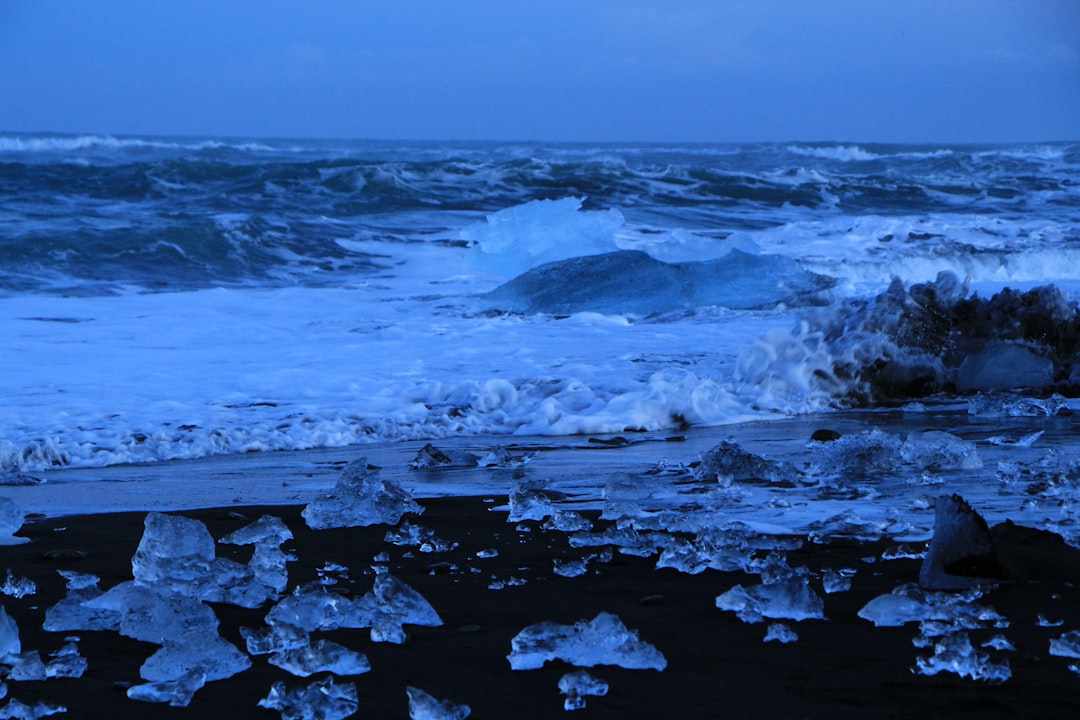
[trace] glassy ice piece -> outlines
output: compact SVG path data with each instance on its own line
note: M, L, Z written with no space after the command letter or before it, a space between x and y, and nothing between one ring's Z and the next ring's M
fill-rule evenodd
M109 609L97 609L88 607L82 604L103 594L98 586L99 578L91 574L62 570L57 571L67 582L67 596L46 611L43 629L52 632L75 630L119 630L120 612Z
M45 680L47 676L46 668L37 650L29 650L18 654L4 656L2 662L10 667L9 679L17 681L34 681Z
M796 575L787 579L769 584L761 584L745 589L740 584L716 598L716 606L721 609L735 612L738 617L745 622L752 623L761 622L763 618L786 619L801 621L807 619L824 619L824 602L809 586L808 579Z
M306 506L301 514L312 529L323 529L335 527L358 527L376 524L397 524L406 513L421 514L423 509L404 488L394 482L380 478L379 469L369 467L365 457L346 465L333 491L328 495L316 499Z
M1065 657L1080 658L1080 631L1074 630L1065 633L1058 638L1052 638L1050 641L1050 654L1057 656Z
M266 617L266 622L271 625L287 624L308 632L346 627L365 627L365 625L354 626L348 624L354 612L354 606L352 601L339 594L320 586L303 588L297 587L292 594L281 599L269 612Z
M130 699L147 702L166 703L174 707L187 707L193 696L206 682L206 672L200 666L174 680L147 683L129 687L126 694Z
M827 568L822 571L822 576L823 588L826 594L849 591L851 587L853 577L856 573L856 569L846 568L836 570Z
M928 592L913 584L905 584L894 588L893 592L873 598L858 613L859 617L872 622L879 627L899 626L911 622L940 621L952 623L959 629L972 629L989 626L1004 627L1008 622L991 607L973 603L983 594L977 587L961 593Z
M463 720L469 716L471 712L470 706L464 705L457 705L447 699L439 700L424 691L409 685L406 689L409 705L409 714L410 720Z
M152 681L167 681L176 680L197 669L204 671L206 682L231 677L252 667L249 657L227 641L215 634L204 638L200 641L191 640L181 643L168 643L146 660L140 669L140 676L144 679Z
M541 484L534 481L519 481L513 486L508 494L509 512L507 522L519 522L525 520L542 520L554 514L555 509L550 499L544 492Z
M846 435L832 442L816 445L813 453L811 473L815 475L839 475L862 476L873 473L894 471L902 460L900 453L902 444L898 437L874 428L857 434Z
M78 678L82 676L87 668L87 660L80 655L76 639L69 639L61 649L51 654L52 659L47 664L45 668L47 677L63 677Z
M561 532L575 532L588 531L592 529L593 523L579 513L574 511L567 510L555 509L549 518L545 521L541 527L546 530L555 530Z
M438 468L448 468L452 467L465 468L475 467L478 463L477 456L467 452L453 451L445 451L428 443L418 452L415 458L408 463L408 467L413 470L424 470Z
M995 684L1003 682L1011 677L1011 669L1007 660L991 663L988 653L978 651L972 647L968 633L961 632L939 639L934 646L934 655L929 658L918 658L913 672L930 676L943 672L949 672L975 680L982 680Z
M416 591L389 573L376 575L371 591L356 601L356 607L362 623L352 627L371 626L371 639L375 642L391 642L399 644L405 641L405 635L401 625L408 624L427 626L440 626L444 623L429 602Z
M32 706L23 703L13 697L0 711L0 720L38 720L44 717L67 712L67 708L61 705L40 701Z
M930 431L912 431L906 438L901 448L901 455L905 462L917 468L934 471L965 469L977 469L983 466L974 443L966 441L948 432L934 430Z
M776 463L742 449L738 444L729 440L724 440L702 455L700 463L694 471L695 479L713 481L721 477L737 482L752 480L780 481L798 474L794 468L786 468Z
M456 548L459 544L449 542L437 536L434 531L429 528L413 524L407 519L403 519L399 528L388 530L384 540L389 543L400 546L415 546L420 548L421 552L446 552Z
M982 647L990 648L1001 651L1016 651L1015 646L1003 635L999 634L992 637L983 643L982 642Z
M610 525L602 533L588 532L574 533L568 537L568 542L571 547L577 548L610 545L618 548L621 553L641 557L648 557L656 554L671 544L674 540L669 534L660 532L639 532L629 527L618 528Z
M293 533L278 516L264 515L259 520L220 539L220 543L239 545L254 545L253 555L247 566L252 571L255 581L271 588L279 595L288 584L288 575L286 567L289 557L279 548L283 543L293 538Z
M17 578L13 577L12 569L8 568L5 582L0 588L0 593L16 598L20 598L37 593L37 587L35 582L25 577Z
M564 709L568 711L586 708L586 696L605 696L610 688L607 682L594 677L585 671L580 670L564 674L560 679L558 685L560 693L567 696L564 702Z
M506 448L499 446L495 446L479 459L478 464L481 467L516 468L523 466L531 460L533 455L529 454L517 455L512 455Z
M0 604L0 658L10 655L18 655L21 651L21 644L18 627L14 619L9 615L4 607Z
M1062 395L1055 393L1048 398L1044 399L1007 394L979 394L970 399L968 405L968 413L977 416L1041 417L1051 417L1055 416L1068 407L1068 402Z
M628 630L618 617L610 613L602 612L590 621L582 620L573 625L560 625L549 622L541 622L525 628L512 639L512 650L508 657L512 670L523 670L539 668L548 660L562 660L570 664L585 667L600 665L616 665L629 669L650 669L663 670L666 666L666 659L655 647L639 639L637 632Z
M119 632L123 635L139 640L160 644L171 642L200 641L208 637L217 635L218 621L210 607L193 598L177 594L164 594L134 582L128 581L115 586L105 593L85 603L91 609L112 611L120 615Z
M764 638L764 642L771 642L775 641L786 644L798 641L798 635L788 625L781 623L771 623L768 627L766 634Z
M240 627L240 633L245 640L248 653L252 655L260 655L274 653L308 646L310 640L307 631L284 622L280 622L257 630L246 627Z
M13 536L22 527L24 520L24 514L14 501L7 497L0 496L0 546L22 544L30 541L29 538Z
M203 523L194 519L151 512L144 518L144 532L137 550L132 559L132 570L135 581L162 590L168 590L193 597L199 597L210 571L210 565L215 558L215 548L213 539Z
M297 676L306 677L316 673L329 672L338 675L355 675L368 672L371 668L366 656L331 641L321 639L314 643L301 647L278 651L269 658L269 663Z
M279 711L283 720L342 720L354 714L358 708L357 693L354 683L336 684L332 676L292 690L287 689L283 682L274 683L267 697L257 702L260 707Z
M1046 431L1041 430L1021 435L999 435L986 438L987 442L994 445L1008 447L1031 447Z
M556 558L552 560L554 565L553 572L557 575L564 577L577 577L583 575L587 572L587 558L571 559L564 559Z

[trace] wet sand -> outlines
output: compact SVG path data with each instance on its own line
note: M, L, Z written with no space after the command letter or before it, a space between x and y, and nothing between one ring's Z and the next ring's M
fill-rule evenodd
M317 569L332 561L350 569L339 589L360 595L371 589L371 558L384 551L390 554L389 570L427 598L445 621L441 628L409 627L405 645L373 644L365 629L313 633L368 655L371 672L341 680L357 684L360 718L407 718L406 685L471 706L475 718L901 718L1074 717L1080 706L1080 678L1067 668L1074 661L1048 655L1049 639L1080 626L1080 555L1048 533L999 527L998 546L1018 577L982 599L1011 621L1009 629L971 631L974 645L1002 631L1016 647L1016 652L991 652L995 659L1008 658L1014 677L999 686L943 674L929 678L911 673L916 657L930 652L911 645L918 627L878 628L855 615L868 600L918 578L919 559L880 560L891 542L808 544L788 555L791 566L857 569L851 591L824 595L826 620L789 623L800 637L794 644L764 643L766 624L748 624L715 607L715 597L735 585L757 583L756 577L710 570L694 576L655 567L655 559L615 554L611 563L592 565L585 576L567 579L553 574L553 558L578 558L592 551L569 548L564 533L542 530L537 522L523 523L532 530L524 533L493 508L506 496L422 499L427 512L414 520L460 546L450 552L426 554L384 542L387 526L311 531L299 516L300 507L235 507L182 512L205 522L216 539L267 512L282 517L297 537L285 545L299 558L290 565L290 587L318 578ZM8 683L8 695L28 704L41 699L66 705L72 718L276 718L278 713L255 706L277 680L294 687L324 676L298 679L254 656L251 670L201 688L187 709L128 700L124 684L139 683L138 667L157 647L108 632L77 632L90 667L82 678ZM20 627L23 649L39 649L44 659L63 644L64 634L41 630L45 609L65 595L58 568L98 574L103 590L131 577L130 560L142 535L144 512L43 519L28 524L19 532L33 542L0 548L1 566L38 583L37 595L0 599ZM661 672L599 667L589 671L611 685L607 696L588 698L588 708L566 715L557 680L571 668L558 661L532 671L512 671L506 659L514 634L542 619L569 624L604 611L614 613L666 656L669 666ZM223 636L243 648L239 626L260 626L266 610L215 605ZM218 555L246 562L250 549L218 545ZM490 582L514 577L526 583L492 591ZM48 557L66 548L87 551L82 559ZM1037 627L1038 614L1065 622L1061 627ZM477 551L498 549L496 558L478 559Z

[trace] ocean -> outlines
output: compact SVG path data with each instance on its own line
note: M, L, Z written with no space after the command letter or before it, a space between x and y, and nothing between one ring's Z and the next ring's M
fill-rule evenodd
M484 143L110 137L8 133L0 136L0 471L8 475L231 454L470 436L553 436L647 432L830 413L847 408L918 408L1007 389L1000 372L1042 399L1080 387L1075 341L1075 299L1080 291L1080 143L986 146L795 143L711 145Z

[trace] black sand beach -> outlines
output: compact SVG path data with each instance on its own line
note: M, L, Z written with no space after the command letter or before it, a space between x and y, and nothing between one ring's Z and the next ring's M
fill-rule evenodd
M919 559L880 560L894 544L836 540L827 544L808 544L788 555L792 567L858 569L850 591L824 595L826 619L789 624L800 636L795 643L762 642L767 624L747 624L715 607L715 597L737 584L754 584L757 577L709 570L694 576L655 567L655 559L615 554L610 563L592 563L587 574L571 579L554 575L552 559L582 557L589 549L571 549L562 532L542 530L538 522L522 523L532 530L524 533L491 508L506 497L424 499L425 513L416 521L459 546L448 552L427 554L384 542L387 526L313 531L304 524L298 507L250 507L188 511L180 514L204 521L216 540L268 512L283 518L296 537L284 546L298 557L290 566L290 586L318 579L317 569L332 561L350 569L337 587L347 594L364 594L372 585L371 558L388 551L390 571L428 599L446 623L441 627L407 627L409 638L403 646L371 642L366 629L316 633L369 656L371 672L338 680L357 684L360 718L406 718L408 684L472 708L472 717L552 718L566 716L556 683L571 667L556 661L538 670L512 671L506 659L514 634L543 619L568 624L610 611L664 654L669 664L661 671L599 667L589 671L611 685L607 696L588 698L588 706L570 717L613 718L899 718L1076 717L1080 678L1067 667L1073 660L1049 655L1049 640L1080 625L1080 594L1073 584L1080 575L1080 555L1051 534L1001 525L995 532L1000 552L1018 576L982 598L1010 621L1008 629L971 631L974 646L1002 631L1017 649L993 654L1010 662L1014 676L997 686L944 673L931 677L911 673L917 656L931 653L911 645L918 625L880 629L855 615L870 599L919 578ZM90 665L83 678L8 683L8 695L30 704L42 699L68 707L67 717L274 718L279 714L256 706L277 680L294 687L324 676L298 679L254 656L252 669L199 690L187 709L136 702L125 697L125 686L140 683L139 666L157 647L108 632L78 632L80 651ZM33 520L18 533L33 541L0 549L1 566L38 583L38 594L1 602L20 627L23 650L38 649L46 660L68 634L41 630L45 610L65 595L61 568L100 575L103 590L132 577L130 561L142 535L144 512ZM215 604L223 637L243 648L239 626L260 626L268 607L252 610ZM219 544L218 555L245 561L250 550ZM493 579L526 581L500 590L488 589ZM1059 628L1038 626L1039 615L1064 622ZM57 550L85 550L84 558L70 558ZM481 560L475 554L493 547L499 555Z

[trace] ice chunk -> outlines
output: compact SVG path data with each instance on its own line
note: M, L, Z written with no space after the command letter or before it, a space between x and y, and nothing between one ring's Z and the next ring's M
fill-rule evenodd
M934 534L921 567L919 581L923 588L935 590L955 590L974 586L988 578L1003 579L1006 574L997 557L990 531L984 519L959 495L938 497L936 508Z
M982 596L978 587L960 593L928 592L913 584L904 584L896 588L890 593L879 596L868 602L858 613L859 617L872 622L879 627L899 626L910 622L943 621L958 629L974 629L991 625L1001 626L1007 621L991 607L975 604L974 600Z
M10 667L9 679L19 681L36 681L45 680L48 676L45 664L43 663L37 650L31 650L20 653L3 657L0 662Z
M355 602L365 622L365 626L371 626L371 639L375 642L389 642L400 644L406 639L402 625L409 624L427 626L440 626L444 623L432 606L420 594L400 580L388 573L376 575L372 590Z
M1065 633L1058 638L1051 638L1049 654L1063 657L1080 658L1080 631L1073 630Z
M506 448L499 446L494 446L486 454L479 459L478 466L488 468L492 467L501 468L517 468L523 466L532 459L533 454L515 455L511 454Z
M781 623L771 623L768 628L763 642L771 642L775 641L784 644L795 642L798 640L798 636L788 625Z
M463 720L472 712L468 705L457 705L448 700L439 700L424 691L409 685L406 689L409 703L409 714L410 720Z
M617 249L613 234L624 222L619 210L581 211L583 198L567 197L559 199L541 199L504 209L487 216L486 221L468 227L461 231L461 237L470 244L469 260L476 268L504 276L513 276L541 264L570 257L610 252Z
M790 478L798 474L793 468L786 468L777 463L746 451L732 441L726 440L715 446L703 455L699 464L694 471L695 478L702 480L715 480L719 477L725 477L737 482L752 480L765 480L773 482Z
M347 465L331 494L316 499L307 505L301 514L312 529L323 529L335 527L358 527L379 524L397 524L406 513L421 514L423 509L404 488L394 482L380 478L379 469L369 467L364 457Z
M1005 390L1023 388L1043 388L1052 385L1054 380L1054 363L1051 359L1017 343L1009 342L996 342L966 356L957 370L956 386L960 392Z
M982 647L995 649L1001 651L1015 651L1016 649L1014 645L1003 635L997 634L986 641L982 643Z
M14 619L9 615L4 607L0 604L0 658L12 655L18 655L21 651L21 644L18 627Z
M111 611L119 615L119 632L123 635L139 640L160 644L185 641L197 642L217 634L218 621L210 607L193 598L177 594L165 594L148 587L130 581L117 585L98 597L86 602L84 606L96 610Z
M826 594L831 594L850 590L853 578L857 570L850 568L844 568L837 570L827 568L822 570L822 580L823 588Z
M763 618L784 619L799 621L810 619L824 619L824 601L810 588L808 578L796 575L768 584L764 583L745 589L740 584L716 598L716 606L722 610L733 611L742 621L750 623L761 622Z
M273 653L305 647L309 644L309 637L307 631L284 622L279 622L273 625L259 629L253 629L246 627L240 627L240 634L245 640L248 653L252 655L260 655Z
M167 642L163 647L148 658L140 668L140 676L144 679L154 681L167 681L176 680L196 669L202 670L205 674L206 681L225 679L251 668L251 662L248 656L217 634L204 637L201 641L187 640L180 642Z
M45 667L47 677L63 677L78 678L82 676L87 668L87 660L79 654L77 638L68 640L61 649L51 654L52 659Z
M350 623L357 622L354 602L337 593L329 591L325 588L297 587L292 594L281 599L269 612L266 617L266 622L273 626L284 624L309 632L317 630L327 630L345 627L366 627L362 624L356 625Z
M287 689L284 683L278 682L273 685L267 697L257 702L260 707L279 711L283 720L342 720L354 714L358 708L357 693L354 683L335 684L332 676L293 690Z
M564 709L568 711L586 708L586 696L605 696L610 688L606 681L596 678L585 671L579 670L562 675L560 679L558 685L561 694L566 695L564 702Z
M0 711L0 720L37 720L41 718L67 712L67 708L62 705L40 701L32 706L23 703L13 697Z
M29 538L13 536L22 526L24 519L24 514L15 502L9 498L0 496L0 546L21 544L29 542Z
M639 532L631 527L618 527L610 526L600 533L588 532L577 532L568 537L568 544L573 548L592 547L610 545L618 548L621 553L639 557L648 557L656 554L671 544L673 540L671 536L666 533L654 532Z
M84 603L102 595L102 591L98 588L99 579L96 575L63 570L56 571L67 581L67 596L46 611L43 629L52 632L74 630L118 630L120 615L119 611L87 607Z
M254 551L248 566L255 582L273 589L275 593L274 598L284 590L288 583L288 575L286 567L289 557L279 548L283 543L294 538L292 532L278 516L264 515L259 520L220 539L220 543L239 545L254 545Z
M412 524L407 518L401 521L399 528L388 530L384 539L388 543L400 546L417 546L421 552L429 553L434 552L446 552L456 548L459 543L452 543L437 536L434 531L426 527Z
M943 672L950 672L963 677L998 684L1011 678L1011 669L1007 660L992 663L988 653L981 652L972 647L968 633L960 632L942 638L935 643L933 656L929 658L918 658L913 672L930 676Z
M593 523L579 513L569 510L555 509L551 516L540 526L545 530L553 530L565 533L587 531L592 529Z
M415 458L408 463L408 467L413 470L421 470L439 468L461 467L468 468L475 467L478 463L478 457L472 454L465 452L444 451L428 443L418 452Z
M699 574L708 568L724 572L747 571L750 567L755 551L763 546L758 535L743 523L733 522L717 527L708 527L700 530L692 541L677 538L673 538L668 546L663 549L657 562L657 568L672 568L688 574Z
M602 254L558 260L528 270L484 296L488 306L505 311L527 313L570 314L582 312L647 315L706 306L720 306L736 309L770 308L780 303L806 303L835 284L833 279L804 270L794 259L776 255L756 255L734 250L720 259L675 263L661 262L640 251L621 250Z
M982 467L975 445L947 432L935 431L910 432L901 448L901 455L906 463L917 468L934 471L965 469L977 469Z
M1055 393L1048 398L1044 399L1005 394L976 395L968 401L968 413L977 416L1041 417L1052 417L1057 415L1068 408L1068 402L1062 395Z
M338 675L355 675L368 672L371 668L366 656L331 641L321 639L315 643L296 648L284 649L274 653L269 659L269 663L285 670L296 676L305 677L322 672L329 672Z
M25 577L17 578L14 577L10 567L7 571L7 576L3 586L0 586L0 593L16 598L20 598L35 594L38 590L35 582Z
M154 682L128 687L127 695L130 699L147 702L166 703L174 707L187 707L193 696L206 682L206 673L200 666L174 680Z
M639 639L637 632L628 630L618 617L603 611L590 621L583 620L573 625L561 625L550 622L541 622L525 628L512 639L512 650L508 657L512 670L523 670L539 668L548 660L560 660L576 666L616 665L629 669L650 669L663 670L666 666L666 659L655 647Z
M542 520L554 514L555 510L550 499L544 491L542 484L535 481L520 481L513 486L508 494L509 512L507 522L519 522L525 520Z
M132 570L135 581L141 584L198 598L207 584L211 564L215 558L214 541L203 522L186 517L166 515L158 512L149 512L144 519L144 532L137 550L132 559Z

